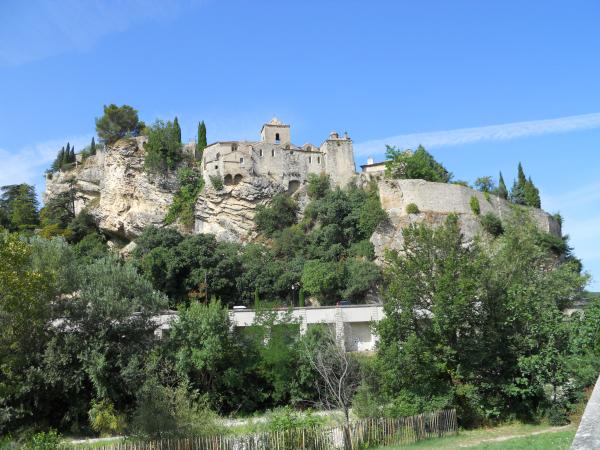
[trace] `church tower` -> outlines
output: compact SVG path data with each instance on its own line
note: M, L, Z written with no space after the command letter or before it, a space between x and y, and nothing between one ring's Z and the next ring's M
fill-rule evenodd
M268 123L264 124L261 130L261 141L264 142L274 144L281 144L283 145L291 143L290 125L284 124L275 117Z

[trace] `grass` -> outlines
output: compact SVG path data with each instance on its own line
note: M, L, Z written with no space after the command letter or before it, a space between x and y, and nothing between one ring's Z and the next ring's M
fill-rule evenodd
M516 423L492 428L462 431L458 435L443 438L427 440L408 445L381 447L375 450L398 450L402 449L413 450L429 450L467 448L477 450L514 450L521 449L554 450L569 449L576 431L576 425L571 425L557 428L546 425L528 425Z

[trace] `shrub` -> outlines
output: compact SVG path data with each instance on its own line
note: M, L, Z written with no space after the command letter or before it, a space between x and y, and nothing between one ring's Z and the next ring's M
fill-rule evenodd
M474 196L471 196L470 201L470 207L472 211L475 215L479 215L481 211L480 208L479 200Z
M312 199L316 199L323 198L327 193L330 189L330 180L329 175L322 173L320 175L312 174L308 174L308 183L307 192L308 196Z
M93 402L91 408L88 413L90 424L93 430L103 436L108 436L121 433L125 427L125 418L116 412L113 403L108 400L104 399L97 402Z
M189 226L193 223L195 204L200 193L204 185L204 181L200 174L189 168L185 167L179 170L178 175L180 186L174 196L173 201L165 218L165 223L168 224L175 222L178 218L185 225Z
M480 222L484 230L491 235L496 237L500 235L504 232L503 226L501 220L497 216L490 212L489 212L480 217Z
M305 412L299 412L292 409L288 406L276 409L269 414L265 428L269 431L277 432L303 428L311 428L325 424L324 423L324 418L315 415L309 410Z
M21 449L28 450L54 450L59 448L61 440L61 436L54 430L51 430L47 432L42 432L34 434L24 445Z
M458 185L466 187L470 187L469 183L467 181L461 180L454 180L456 181L452 181L451 184Z
M548 423L553 426L561 426L566 425L570 423L569 417L568 410L564 405L558 403L554 403L549 409L547 413Z
M258 229L268 236L272 235L275 231L283 229L296 223L296 215L298 208L296 203L292 198L285 194L280 193L273 197L272 201L270 206L259 205L256 209L256 214L254 219Z
M409 203L406 207L406 213L409 214L418 214L420 211L418 207L415 203Z
M209 178L212 185L214 189L218 191L222 190L224 186L222 177L221 177L217 175L210 175Z

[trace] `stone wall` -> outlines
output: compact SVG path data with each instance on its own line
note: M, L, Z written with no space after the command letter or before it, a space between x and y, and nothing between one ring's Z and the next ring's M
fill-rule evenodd
M428 182L421 180L383 180L378 182L379 195L383 209L388 213L389 219L380 225L371 238L377 257L382 259L385 248L400 249L403 243L402 230L410 224L424 222L434 226L442 225L449 214L457 214L462 232L467 240L473 239L481 230L479 217L472 212L470 205L471 197L477 197L480 207L481 215L491 212L501 219L507 218L514 214L515 206L507 201L493 195L488 198L482 193L473 189L459 185ZM560 225L554 217L540 209L526 208L529 215L541 230L559 236L561 235ZM412 203L416 204L420 212L416 214L407 214L406 209L407 205Z

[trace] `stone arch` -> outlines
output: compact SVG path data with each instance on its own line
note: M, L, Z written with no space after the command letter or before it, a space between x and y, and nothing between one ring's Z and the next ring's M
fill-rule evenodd
M239 183L243 178L244 177L240 174L236 174L233 179L233 184L239 184Z
M233 183L233 178L231 174L226 174L224 178L224 185L232 185Z
M288 186L287 193L291 195L292 194L300 187L300 181L296 180L291 180L288 182Z

